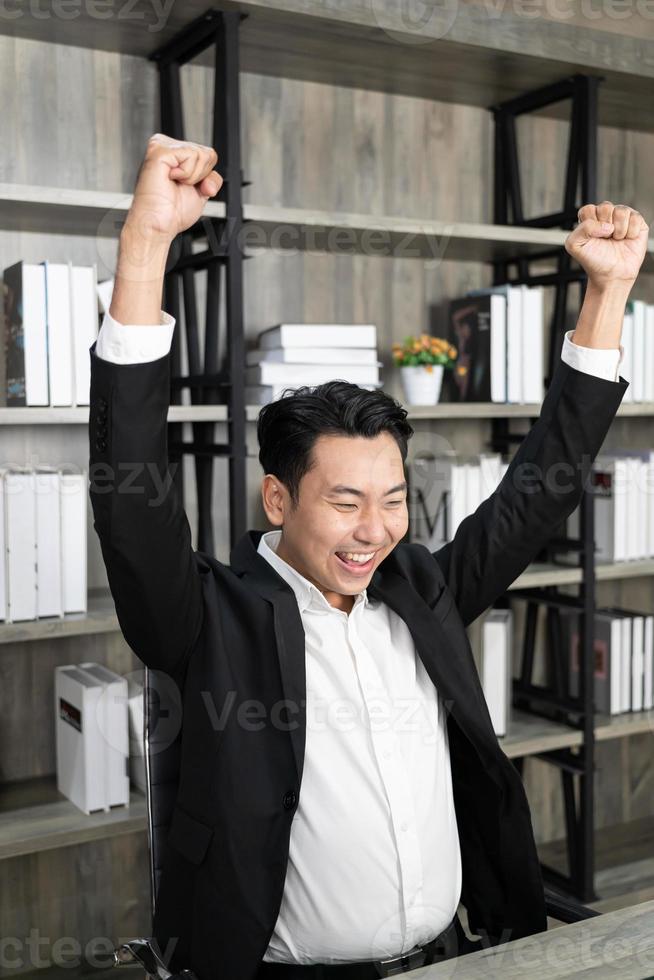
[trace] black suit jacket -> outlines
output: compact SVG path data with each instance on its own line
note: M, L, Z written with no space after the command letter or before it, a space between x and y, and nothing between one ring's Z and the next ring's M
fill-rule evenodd
M171 966L192 968L202 980L253 980L271 937L282 899L292 819L301 799L305 725L305 650L303 628L294 592L256 550L262 531L248 531L232 551L229 566L192 549L189 524L170 478L166 486L170 356L144 364L116 365L100 359L91 346L90 491L94 519L121 628L130 647L147 666L170 673L183 691L183 729L180 781L157 898L154 931L162 949L176 938ZM453 541L432 555L425 546L401 542L374 572L369 595L383 600L407 622L419 655L446 705L455 806L462 854L462 897L472 930L496 943L546 930L543 888L527 799L517 770L504 754L495 736L464 627L505 591L579 501L584 482L628 384L598 379L559 362L539 417L519 449L498 489L461 523Z

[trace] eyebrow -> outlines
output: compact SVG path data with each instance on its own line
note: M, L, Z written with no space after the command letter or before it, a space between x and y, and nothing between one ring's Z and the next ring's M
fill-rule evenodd
M330 488L328 492L331 493L342 494L351 494L360 497L366 496L363 492L355 488L342 485L337 485ZM399 484L386 491L383 496L402 491L407 489L408 485L405 481Z

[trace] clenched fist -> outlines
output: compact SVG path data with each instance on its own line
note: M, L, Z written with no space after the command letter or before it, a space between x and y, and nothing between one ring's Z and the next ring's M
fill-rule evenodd
M160 240L168 243L198 220L208 199L218 193L224 180L213 168L219 158L214 148L192 142L176 140L157 132L149 138L145 155L138 175L132 203L126 219L126 227L139 238Z
M594 285L603 286L616 282L633 283L637 276L647 249L649 228L640 212L625 205L615 205L609 201L604 201L599 204L586 204L578 210L579 223L568 236L565 242L566 251L579 262Z

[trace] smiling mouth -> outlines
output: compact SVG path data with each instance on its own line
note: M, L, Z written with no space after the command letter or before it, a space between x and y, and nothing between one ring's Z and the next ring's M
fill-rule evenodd
M347 570L364 572L369 570L372 566L378 551L371 553L360 553L362 555L368 554L371 556L365 561L357 560L345 557L348 555L359 553L347 552L336 552L336 557Z

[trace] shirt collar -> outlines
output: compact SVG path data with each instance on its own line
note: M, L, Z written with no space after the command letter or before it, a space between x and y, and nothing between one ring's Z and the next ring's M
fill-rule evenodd
M301 612L311 605L316 609L326 612L335 610L320 590L276 553L282 532L279 528L262 534L257 550L289 585L294 591ZM368 605L369 601L365 587L361 592L356 594L353 610L358 605Z

